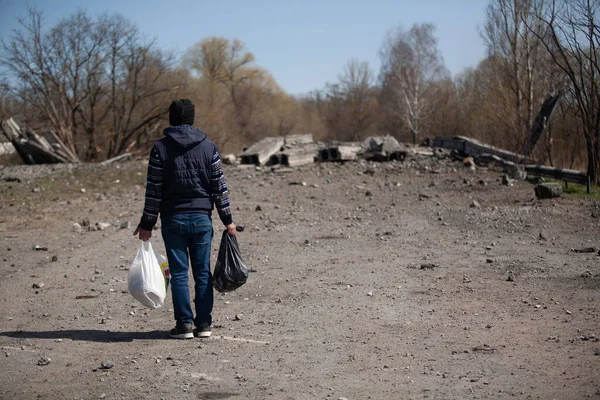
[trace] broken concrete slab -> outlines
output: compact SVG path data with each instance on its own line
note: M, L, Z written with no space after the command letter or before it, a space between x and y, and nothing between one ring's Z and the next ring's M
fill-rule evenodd
M352 142L345 143L333 144L319 150L318 159L323 162L338 161L347 161L356 160L360 151L362 150L362 146L360 144Z
M397 160L402 161L405 159L407 152L405 148L393 137L389 135L384 136L370 137L363 142L361 154L364 158L370 161L383 162Z
M314 163L317 152L315 148L315 151L303 153L290 153L292 154L284 153L281 156L281 164L286 166L293 167L299 166L307 164Z
M524 155L512 152L484 143L472 138L460 136L448 137L440 137L442 136L434 138L433 147L439 147L453 150L457 150L464 155L476 158L481 155L487 154L497 156L505 160L508 160L517 163L530 162L530 158Z
M296 145L292 147L285 149L281 152L272 155L268 164L271 165L275 165L279 164L283 166L292 167L313 163L317 157L318 153L319 147L316 143L305 143L307 144Z
M280 151L284 143L284 137L267 137L254 144L240 154L242 164L264 165L268 163L272 155Z
M309 144L314 142L313 137L311 133L307 134L289 135L284 138L284 146L287 147L291 147L300 145Z

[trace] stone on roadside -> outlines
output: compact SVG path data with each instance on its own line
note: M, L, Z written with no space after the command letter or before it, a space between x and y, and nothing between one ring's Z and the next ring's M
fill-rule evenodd
M37 361L37 365L40 366L46 366L50 364L51 363L51 359L48 357L42 357Z
M221 160L224 164L231 165L236 163L237 159L235 155L233 154L227 154L223 156L222 156Z
M466 157L463 161L464 166L470 169L471 170L475 170L476 166L476 165L472 157L468 156L470 157Z
M513 186L515 182L515 180L511 178L506 174L502 176L502 185L507 186Z
M560 197L562 191L562 187L560 184L553 182L545 183L536 185L534 189L536 197L539 199L548 199L553 198Z
M481 207L480 203L477 201L475 200L474 199L470 205L471 208L476 208L480 209Z
M46 284L39 282L41 283L33 283L32 286L33 289L40 289L44 287L45 285Z
M33 193L37 193L41 192L41 188L33 188L32 191Z
M97 230L103 230L111 226L111 224L110 223L102 222L97 222L96 225Z
M515 165L509 170L512 179L523 181L527 179L527 172L525 171L525 167L522 165Z
M82 232L83 230L82 226L78 223L77 222L72 225L72 230L75 232Z
M119 229L130 229L131 227L131 223L128 221L122 221L119 226Z
M114 364L112 362L108 361L102 361L101 364L100 369L104 369L105 370L110 369L114 367Z

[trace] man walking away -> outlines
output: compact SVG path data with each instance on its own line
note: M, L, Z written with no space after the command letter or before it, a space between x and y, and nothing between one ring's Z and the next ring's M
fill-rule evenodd
M134 235L139 234L139 240L148 241L160 213L161 219L161 230L164 241L171 274L171 288L176 326L170 332L171 338L184 339L199 337L210 337L211 332L213 301L213 287L210 269L210 255L213 232L211 214L215 205L220 218L230 235L235 235L236 228L232 221L228 192L217 148L202 131L192 126L194 122L195 108L189 99L180 99L171 103L169 110L169 121L171 126L164 130L165 137L155 143L149 159L144 211ZM192 311L188 281L188 271L190 263L195 284L195 319Z

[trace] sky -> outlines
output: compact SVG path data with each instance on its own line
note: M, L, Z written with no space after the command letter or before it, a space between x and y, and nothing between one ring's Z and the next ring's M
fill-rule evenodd
M6 39L13 29L18 27L18 19L27 15L27 4L43 11L45 28L50 28L64 17L78 10L84 10L91 15L119 13L135 23L145 35L156 39L159 47L182 55L189 47L208 36L218 36L241 39L255 56L256 65L268 70L283 89L291 94L298 95L322 88L328 82L336 82L350 58L367 61L377 76L380 65L378 52L388 31L399 26L408 29L415 23L433 23L446 66L454 76L469 67L475 67L485 54L485 48L478 29L484 22L487 0L240 0L23 0L0 0L0 38Z

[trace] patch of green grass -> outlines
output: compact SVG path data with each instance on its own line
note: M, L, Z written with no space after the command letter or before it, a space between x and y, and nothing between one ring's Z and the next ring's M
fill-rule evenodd
M565 193L596 200L600 200L600 188L597 186L591 185L589 195L587 192L586 186L574 183L568 182L568 188L565 182L561 182L561 184Z

